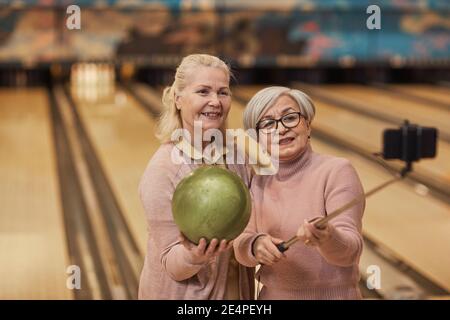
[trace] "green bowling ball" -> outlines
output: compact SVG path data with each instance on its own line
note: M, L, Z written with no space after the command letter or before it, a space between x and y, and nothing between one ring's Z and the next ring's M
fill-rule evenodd
M237 237L246 227L250 218L251 208L251 202L249 190L240 177L236 174L226 169L215 166L203 166L198 168L182 179L178 184L173 195L172 202L172 211L175 222L183 234L193 243L198 244L200 239L203 237L209 242L214 238L231 240Z

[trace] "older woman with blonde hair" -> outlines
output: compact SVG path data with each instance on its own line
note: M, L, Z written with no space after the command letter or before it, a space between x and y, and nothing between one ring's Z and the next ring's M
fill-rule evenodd
M139 299L251 299L253 295L254 280L253 269L240 265L235 261L231 242L220 239L213 239L208 245L203 237L197 246L185 239L181 234L173 219L171 208L171 200L176 186L181 179L205 162L210 163L216 161L226 154L226 148L219 158L204 159L203 145L195 146L190 138L194 137L196 125L200 124L201 134L210 129L224 130L226 123L226 119L231 106L230 77L229 67L219 58L204 54L195 54L185 57L177 68L173 84L164 90L163 99L164 110L160 120L157 135L162 144L151 159L144 173L139 186L140 197L145 211L148 227L148 247L140 280L139 291ZM248 184L248 179L245 165L229 164L227 168L235 172ZM184 132L179 141L172 141L173 135L182 128ZM173 156L182 153L183 157L177 158Z
M269 176L256 176L252 179L251 186L253 209L251 219L245 231L233 242L237 261L249 267L261 266L258 272L258 277L263 285L259 299L361 299L358 287L359 275L358 266L363 244L361 232L364 203L352 207L320 229L310 222L346 204L364 192L357 174L348 160L331 156L319 154L312 150L310 139L311 125L315 115L315 107L312 100L301 91L284 87L270 87L257 92L247 105L244 114L244 129L256 129L260 137L268 143L278 143L279 151L279 168L276 174ZM296 234L302 239L283 253L278 250L276 245ZM271 141L274 132L279 133L279 139Z

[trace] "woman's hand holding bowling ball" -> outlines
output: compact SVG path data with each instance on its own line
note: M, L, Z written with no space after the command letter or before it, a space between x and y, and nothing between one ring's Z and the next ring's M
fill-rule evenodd
M314 246L319 246L331 238L331 225L327 224L322 228L319 228L314 225L314 221L318 219L317 218L310 222L304 219L304 222L299 228L297 232L297 236L304 244Z
M280 252L276 246L278 244L284 241L283 240L266 235L262 235L255 240L253 244L253 252L257 261L262 264L269 266L277 262L281 260L279 259L285 258L285 254Z
M188 258L188 262L194 264L203 264L209 262L213 258L219 255L219 254L228 250L232 247L233 241L228 241L224 239L220 241L214 237L208 245L205 238L201 238L198 245L195 244L190 241L182 234L180 236L181 242L185 248L189 251Z

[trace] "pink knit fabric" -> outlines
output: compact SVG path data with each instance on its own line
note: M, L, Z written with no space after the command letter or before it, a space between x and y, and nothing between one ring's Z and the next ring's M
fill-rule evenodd
M172 160L171 155L173 148L177 148L171 143L162 145L153 156L146 169L139 185L139 193L146 215L148 226L148 239L147 252L140 280L139 291L139 299L224 299L228 296L226 291L228 270L233 253L232 249L203 265L190 264L186 259L188 252L179 240L179 230L173 220L171 205L172 196L179 181L199 165L193 164L175 164ZM254 269L240 265L238 273L240 299L252 299L254 295ZM229 165L229 169L237 173L247 185L249 179L245 165Z
M234 242L235 254L238 261L247 266L252 267L258 264L251 251L251 246L256 237L262 233L286 240L295 235L299 227L305 219L311 219L318 216L323 216L349 202L364 191L357 174L351 164L345 159L314 153L309 143L303 153L294 160L280 163L279 172L273 176L254 176L251 183L253 210L251 220L245 231ZM360 203L329 222L332 226L332 237L320 247L311 247L298 242L286 251L287 258L270 266L261 266L258 275L264 287L260 295L260 299L359 299L361 296L358 288L359 274L358 266L363 244L361 232L363 214L365 203Z

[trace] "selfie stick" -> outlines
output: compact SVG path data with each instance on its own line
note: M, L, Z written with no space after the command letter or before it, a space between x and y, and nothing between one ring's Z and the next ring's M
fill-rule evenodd
M399 181L405 177L407 173L411 171L412 167L411 162L408 161L406 165L397 176L390 180L357 197L348 203L332 212L325 217L316 220L316 219L309 220L308 222L313 223L314 226L319 229L323 229L328 222L341 214L348 209L352 207L373 194L383 189L393 183ZM299 237L296 235L288 240L277 245L276 245L280 252L285 252L290 246L298 241Z

